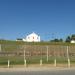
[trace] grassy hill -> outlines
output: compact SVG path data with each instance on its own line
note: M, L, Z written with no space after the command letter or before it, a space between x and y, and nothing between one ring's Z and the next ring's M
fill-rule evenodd
M49 65L49 63L53 63L55 58L57 59L58 63L65 63L63 62L67 63L67 52L66 54L67 50L67 46L69 46L69 56L71 60L71 62L74 62L75 64L75 44L68 43L62 42L30 42L32 43L28 42L17 41L7 40L0 40L1 47L0 56L0 64L7 64L7 62L8 58L11 62L11 64L23 64L24 62L24 49L26 51L25 54L26 52L26 57L27 63L39 63L41 58L43 61L43 63L48 63ZM48 53L49 59L49 61L48 62L46 61L47 59L47 45L48 47L48 51L49 55Z
M1 50L8 51L21 50L22 50L23 46L26 45L34 45L32 46L36 45L43 46L48 46L46 45L50 46L51 45L58 46L56 45L61 46L75 46L75 44L68 43L62 42L28 42L18 41L6 40L0 40L1 48Z
M10 44L14 45L12 44L17 45L75 45L75 44L63 42L45 42L47 41L43 42L28 42L18 41L6 40L0 40L0 44Z

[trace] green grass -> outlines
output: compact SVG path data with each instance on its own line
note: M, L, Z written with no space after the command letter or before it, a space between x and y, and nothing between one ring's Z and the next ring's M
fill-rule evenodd
M36 45L37 47L37 45L40 46L52 46L50 45L57 46L75 46L75 44L68 43L60 42L28 42L18 41L4 40L0 40L1 47L2 51L12 51L21 50L22 47L22 51L23 50L22 46L25 45L29 46L27 45L32 46Z
M46 57L47 56L44 56L41 58L41 56L37 57L39 56L33 56L31 57L26 57L27 64L40 64L40 60L42 59L42 60L43 64L54 64L54 61L55 57L49 57L48 63ZM0 65L7 65L8 64L8 60L10 60L10 65L24 65L24 58L20 56L21 57L15 56L17 57L10 57L6 56L8 57L0 57ZM56 58L57 62L57 64L67 64L68 63L67 58L66 58L60 57L62 58ZM75 64L75 60L71 60L71 63Z
M38 46L46 46L49 45L50 46L50 45L54 45L54 46L75 46L75 44L71 44L71 43L65 43L64 42L62 43L62 42L39 42L38 43L36 42L34 43L33 41L32 43L22 42L22 41L20 42L20 41L0 40L0 43L2 48L2 51L16 51L17 50L17 53L20 48L20 46L22 46L22 45L29 45L29 46L38 45ZM16 56L3 56L3 57L0 57L0 65L7 65L9 59L10 60L10 63L11 65L16 65L16 64L24 64L24 59L23 56L18 56L16 55ZM43 62L43 64L51 64L54 63L54 59L55 59L55 57L54 56L51 56L51 57L50 56L48 62L47 62L46 56L42 56L42 57L39 55L39 56L29 56L29 57L26 57L26 60L27 60L27 64L39 64L41 59L42 59ZM62 63L64 64L67 63L67 58L66 57L56 57L57 63ZM75 63L75 58L74 57L73 58L71 58L71 63ZM34 50L34 48L31 49L31 47L30 48L28 47L29 49L28 50L30 49L30 51L33 51ZM39 49L36 49L36 50L39 50ZM43 49L45 49L43 48ZM53 48L53 47L52 47ZM55 47L56 48L56 47ZM57 48L58 49L58 48ZM51 49L50 50L51 50ZM53 49L52 49L53 50Z
M65 46L70 45L75 45L75 44L63 42L28 42L18 41L6 40L0 40L0 44L4 44L13 45L67 45Z

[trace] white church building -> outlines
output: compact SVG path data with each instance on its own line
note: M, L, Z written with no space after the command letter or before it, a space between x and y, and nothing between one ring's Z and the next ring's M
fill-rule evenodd
M28 42L40 42L40 36L37 34L33 32L33 33L30 34L25 37L27 38L23 38L23 41Z

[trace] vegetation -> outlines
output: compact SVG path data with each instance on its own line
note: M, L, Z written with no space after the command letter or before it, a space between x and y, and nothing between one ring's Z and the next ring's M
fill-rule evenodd
M53 39L55 40L51 40L51 42L63 42L63 39Z
M11 45L74 45L68 42L61 42L64 40L60 39L58 40L59 39L54 39L54 40L50 42L49 41L45 42L47 41L41 42L29 42L17 41L5 40L0 40L0 44L5 44L8 45L6 44Z
M54 62L55 56L49 56L49 59L47 63L47 56L45 55L44 57L44 54L41 58L41 55L37 56L34 55L33 57L32 53L33 55L33 49L35 52L34 48L31 49L30 46L31 46L32 48L32 44L34 47L35 45L39 46L54 46L50 48L51 53L53 53L53 49L51 49L55 47L56 51L56 53L57 51L59 55L59 51L62 50L61 52L63 52L63 49L61 49L62 47L59 46L63 46L75 46L75 44L72 44L68 42L63 42L63 40L61 39L54 39L53 41L43 42L45 41L40 42L36 43L38 42L32 42L32 43L20 41L16 41L4 40L0 40L0 42L2 50L0 51L7 51L5 52L9 51L7 52L13 51L11 52L16 52L15 54L17 55L13 56L9 55L5 56L0 56L0 65L7 65L8 61L9 60L10 60L10 64L13 65L17 65L15 64L19 65L17 64L23 65L24 63L24 59L23 55L20 55L19 50L19 49L23 51L24 49L22 50L21 46L22 47L23 45L31 45L29 46L28 47L27 51L28 50L30 50L30 54L31 52L32 54L29 56L26 57L27 63L28 64L39 64L41 59L43 60L43 64L53 64ZM58 54L56 57L57 63L65 63L63 64L67 63L67 57L65 56L66 57L62 56L58 56ZM71 61L71 63L75 63L74 59L75 61L75 55L74 57L70 57ZM71 50L70 55L73 49L74 52L75 49L74 48ZM72 39L73 38L74 40L74 35L70 38ZM37 48L37 47L35 48L38 50L40 50L42 49L38 49ZM46 47L44 47L42 50L43 50L46 50L44 48ZM57 48L59 47L60 47L61 48ZM66 52L65 49L64 51ZM24 54L23 52L21 53ZM60 50L57 50L58 49ZM16 51L17 49L17 52Z
M73 35L67 37L66 40L66 42L70 42L71 40L75 40L75 34L71 34Z

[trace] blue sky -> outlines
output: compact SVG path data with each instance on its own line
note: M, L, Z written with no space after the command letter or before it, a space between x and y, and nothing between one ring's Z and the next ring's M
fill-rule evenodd
M23 38L28 34L33 32L37 33L41 36L41 40L49 40L53 38L63 38L65 39L67 35L75 34L75 0L0 0L0 38L8 39L11 40L15 40L17 38Z

